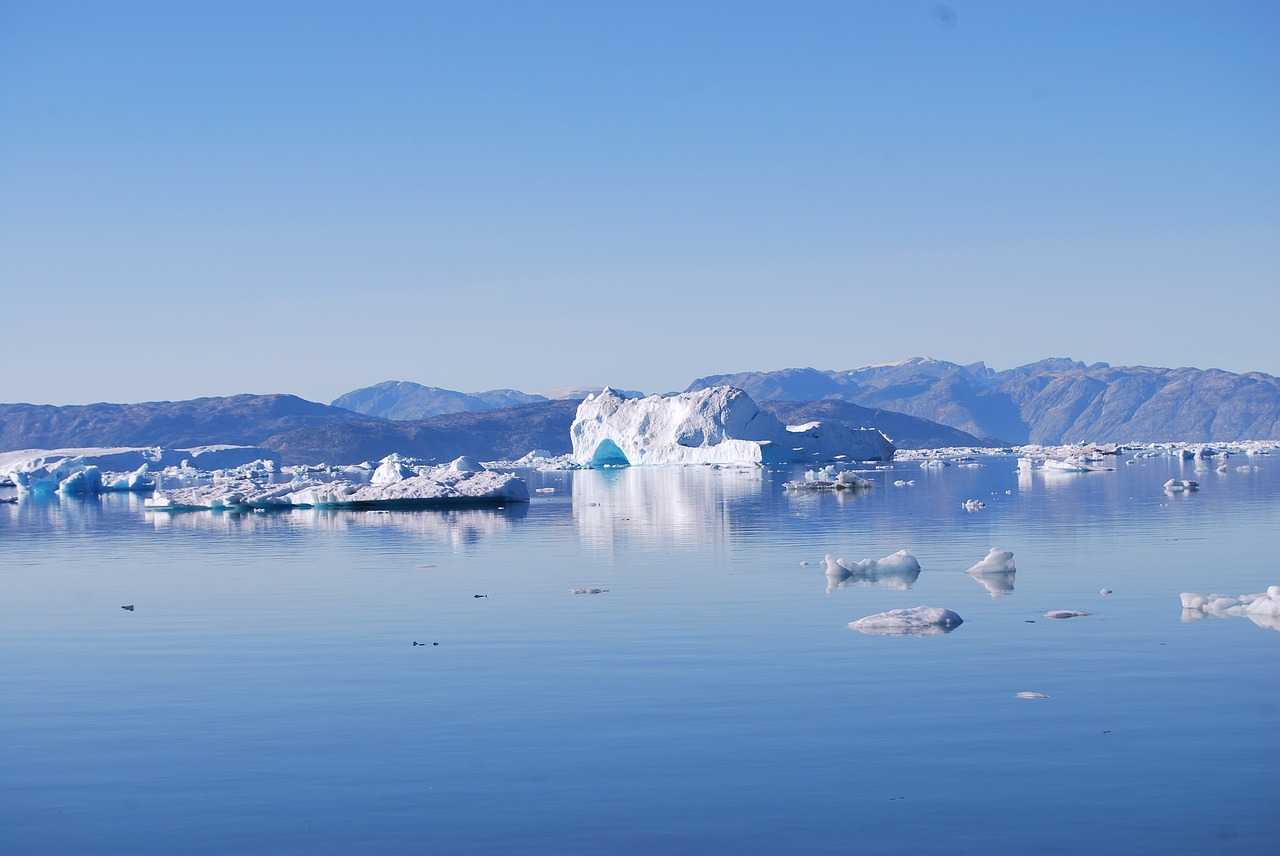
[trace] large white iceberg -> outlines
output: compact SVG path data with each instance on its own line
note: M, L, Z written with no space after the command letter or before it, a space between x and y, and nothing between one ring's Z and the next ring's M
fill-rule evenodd
M842 456L856 460L892 459L895 447L876 429L856 429L838 424L816 422L794 427L785 426L773 415L761 410L745 391L723 386L665 397L654 395L641 399L628 399L609 388L582 401L571 428L574 463L584 466L690 464L762 464L832 460Z

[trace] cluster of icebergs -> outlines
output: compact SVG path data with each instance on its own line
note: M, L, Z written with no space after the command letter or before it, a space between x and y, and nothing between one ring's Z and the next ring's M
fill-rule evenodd
M955 447L938 449L898 450L894 460L920 460L923 467L946 466L949 462L974 456L1013 455L1029 461L1037 469L1042 469L1038 462L1053 461L1067 466L1048 468L1064 471L1073 466L1083 466L1082 471L1106 470L1112 468L1102 465L1125 452L1139 459L1169 457L1182 460L1219 461L1234 456L1261 456L1280 453L1280 442L1270 441L1239 441L1209 444L1192 442L1107 444L1086 443L1052 446L1034 444L1010 447Z
M375 465L368 463L347 467L279 467L276 454L254 447L219 446L184 450L146 449L85 449L11 453L0 458L0 473L12 481L21 497L94 495L110 491L152 492L143 502L149 510L311 508L427 506L529 501L527 484L513 473L493 471L465 456L443 466L427 466L392 454Z
M870 489L874 483L849 471L837 472L834 466L829 465L817 470L810 470L805 472L802 480L789 481L784 483L784 489L793 491L816 490L857 490Z
M216 445L182 449L110 447L49 450L25 450L0 453L0 479L12 482L20 496L87 496L107 492L147 492L155 489L157 473L168 473L175 478L189 473L255 465L273 470L280 460L276 453L257 447Z
M445 466L418 466L393 454L382 460L367 481L351 477L350 467L342 474L317 468L309 473L299 473L287 483L274 483L240 475L188 487L158 489L143 502L149 510L178 511L192 509L226 510L288 508L368 508L417 507L492 502L528 502L529 493L526 483L513 473L490 471L470 458L462 457Z

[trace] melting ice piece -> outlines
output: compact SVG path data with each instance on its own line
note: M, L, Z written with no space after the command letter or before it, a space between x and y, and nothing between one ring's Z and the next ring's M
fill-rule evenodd
M1272 585L1263 593L1234 596L1218 594L1204 595L1184 592L1180 595L1183 608L1182 620L1188 621L1201 619L1207 615L1215 617L1245 616L1259 626L1280 631L1280 585Z
M879 635L902 635L931 636L950 632L964 622L958 614L948 609L935 607L918 606L912 608L891 610L887 612L869 616L850 623L850 627L866 634Z
M986 507L983 501L975 499L969 499L961 504L963 509L971 512L980 510Z
M575 594L596 594L608 592L609 590L598 588L571 588L568 593Z
M1016 570L1012 552L993 547L985 558L965 571L986 587L994 599L1014 589Z
M918 578L922 568L915 556L908 550L904 549L878 560L870 559L851 561L842 558L834 559L829 555L824 558L828 594L838 587L843 589L849 580L870 584L878 583L886 587L907 590Z
M1093 615L1089 612L1070 610L1054 610L1044 613L1043 617L1055 619L1066 619L1076 617L1083 617Z
M1016 568L1012 552L996 547L991 547L986 557L976 564L968 569L966 573L975 574L998 572L1015 572Z
M1016 693L1016 697L1022 699L1046 699L1050 697L1046 694L1037 692L1025 691Z
M1198 490L1199 485L1197 481L1187 480L1170 479L1165 482L1163 487L1166 492L1174 493L1179 492L1189 492Z

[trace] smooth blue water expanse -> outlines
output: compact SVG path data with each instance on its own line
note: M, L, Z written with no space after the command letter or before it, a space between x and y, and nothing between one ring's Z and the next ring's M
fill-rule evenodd
M154 514L129 495L0 506L0 853L869 853L1276 853L1280 783L1280 632L1238 617L1183 621L1179 592L1255 593L1280 582L1280 457L1231 457L1228 472L1194 472L1195 461L1118 458L1114 473L1019 475L1012 457L930 471L909 462L866 474L877 486L860 494L787 494L781 484L796 472L679 467L528 474L532 488L555 487L526 505L455 511ZM905 547L924 567L910 589L851 582L828 591L822 557L880 558ZM847 623L877 612L920 605L950 608L965 620L953 633L925 638L861 635ZM1015 552L1013 590L995 593L964 572L994 545ZM1160 489L1167 478L1200 478L1200 492L1171 497ZM1042 617L1056 608L1094 613L1064 621ZM971 497L987 503L980 512L960 508ZM573 586L609 590L573 596Z

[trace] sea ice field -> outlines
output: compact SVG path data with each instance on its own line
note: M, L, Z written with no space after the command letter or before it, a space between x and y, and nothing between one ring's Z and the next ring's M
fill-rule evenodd
M348 853L607 854L1276 853L1280 782L1280 619L1270 605L1280 594L1280 453L1207 460L1128 450L1075 472L997 455L933 456L884 464L840 464L823 476L850 489L787 489L805 481L804 467L638 467L592 470L523 470L529 501L462 508L298 508L179 512L148 509L143 492L28 496L0 511L0 854Z

